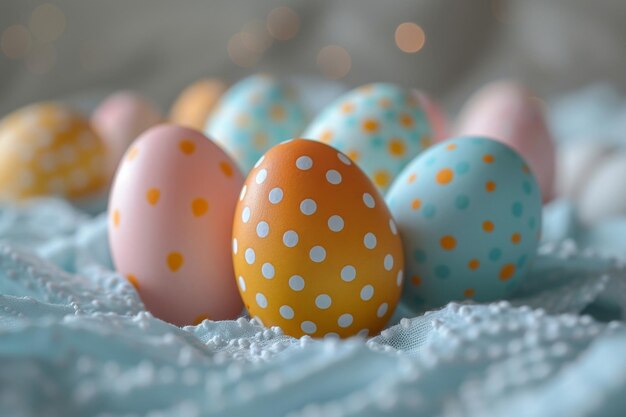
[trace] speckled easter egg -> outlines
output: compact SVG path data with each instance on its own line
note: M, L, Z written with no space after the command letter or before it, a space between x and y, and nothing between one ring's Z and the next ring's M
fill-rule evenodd
M244 172L248 172L259 158L271 147L283 141L299 135L304 127L305 119L304 112L293 88L268 75L255 75L242 80L229 89L223 96L214 112L207 122L205 130L208 136L212 137L230 153Z
M447 115L441 106L433 97L422 91L418 90L414 90L419 102L426 113L432 129L434 142L441 142L449 137L448 130L448 117Z
M401 88L391 84L379 83L362 86L341 97L316 117L302 136L330 144L345 153L362 168L365 173L371 178L381 192L385 192L397 174L420 152L431 145L432 133L424 108L420 105L417 95L410 90Z
M159 318L178 325L196 324L206 318L217 320L235 318L242 310L242 303L237 291L230 254L234 210L244 177L229 156L216 144L197 131L172 125L159 125L145 132L132 144L123 159L116 175L109 201L109 240L115 266L135 287L149 311Z
M91 118L92 125L102 138L107 147L108 157L108 168L111 175L113 175L118 164L128 147L140 134L149 128L161 122L163 118L160 112L154 104L139 94L132 91L121 91L108 96L94 111Z
M530 92L523 87L512 82L502 81L489 84L477 92L467 103L462 110L457 128L457 135L475 135L491 137L501 141L518 151L528 162L540 185L544 203L553 198L556 160L554 142L546 124L543 107L540 101L532 96Z
M233 233L233 257L239 290L251 315L257 317L267 326L280 326L287 334L298 337L306 334L316 337L329 335L342 336L374 334L381 330L390 317L400 296L403 279L403 254L397 228L381 196L364 174L346 155L327 145L314 141L298 139L274 147L259 161L246 180L236 211Z
M171 123L200 130L204 129L207 120L217 105L218 101L227 89L229 85L221 79L202 79L192 84L183 90L177 98L171 108L169 118Z
M107 179L105 159L105 147L102 141L91 128L88 121L81 115L64 105L50 102L31 105L11 113L0 121L0 197L13 200L48 195L54 195L71 198L87 197L102 191Z
M497 300L511 295L523 279L535 255L541 228L541 199L539 187L532 173L520 155L509 147L497 141L478 137L462 137L448 140L430 148L409 164L394 183L387 196L387 201L402 236L405 252L407 276L404 293L409 304L417 308L430 308L440 306L450 301L470 298L479 301Z

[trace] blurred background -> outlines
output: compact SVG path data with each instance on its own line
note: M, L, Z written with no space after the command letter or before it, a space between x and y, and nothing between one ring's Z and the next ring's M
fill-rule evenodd
M64 99L92 105L112 91L129 87L143 93L166 109L184 86L201 77L220 77L232 81L257 71L269 71L281 76L309 76L341 82L351 86L374 81L389 81L430 92L454 113L471 92L489 80L506 77L518 79L544 98L602 81L621 91L625 88L626 3L622 0L487 0L396 0L392 1L358 0L329 1L277 0L182 1L146 0L86 2L82 0L1 0L0 5L0 115L35 100Z

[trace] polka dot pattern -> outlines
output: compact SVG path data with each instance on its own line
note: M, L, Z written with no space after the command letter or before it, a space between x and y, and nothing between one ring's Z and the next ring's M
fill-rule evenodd
M133 276L137 283L138 292L149 311L157 317L177 325L190 325L200 317L222 320L235 318L243 307L239 291L255 295L258 290L250 287L250 276L246 274L235 274L229 258L233 253L251 260L260 275L264 262L257 261L250 246L232 236L231 225L244 178L234 162L214 143L196 131L172 125L163 125L148 130L135 141L121 163L112 187L110 198L109 235L113 260L117 271L126 276ZM245 219L255 232L267 239L274 234L266 221L253 215L253 209L249 206L244 216L239 212L239 219Z
M353 90L341 97L323 112L308 126L303 136L315 139L331 145L348 155L352 160L356 161L382 192L386 191L393 180L413 157L430 145L432 133L425 111L412 91L391 84L377 83Z
M273 77L266 75L255 75L244 79L234 85L221 97L220 102L207 122L205 128L205 133L214 139L236 159L240 167L244 172L248 172L259 159L269 148L295 136L303 130L305 123L305 114L291 87L283 84Z
M267 326L278 325L291 335L321 337L329 333L344 337L355 335L364 328L375 334L385 325L400 296L404 262L398 228L380 195L360 169L343 154L328 146L316 141L297 139L272 148L259 165L251 171L246 181L247 191L236 208L233 234L238 246L237 252L232 251L236 276L245 277L245 289L239 284L239 290L252 316L258 316ZM280 202L276 205L270 195L275 188L282 190ZM377 315L379 306L384 303L391 307L381 315ZM258 303L256 297L260 292L266 299L265 307ZM256 181L260 172L264 172L264 181Z
M407 272L411 278L405 281L407 300L420 300L420 308L435 308L453 300L471 298L482 302L505 298L511 294L512 283L523 279L530 263L518 266L516 261L522 257L531 260L537 248L537 233L540 229L541 199L535 179L529 171L523 169L525 164L521 157L512 149L493 140L475 137L460 137L443 142L427 150L407 166L389 191L387 201L403 238L407 259Z
M109 177L103 141L92 129L88 120L64 105L53 103L34 104L18 110L0 120L0 198L13 200L17 200L46 195L55 195L72 198L89 196L101 191Z

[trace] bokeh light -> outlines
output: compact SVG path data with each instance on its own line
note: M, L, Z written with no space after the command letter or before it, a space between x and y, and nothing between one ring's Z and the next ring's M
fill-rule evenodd
M26 27L22 25L12 25L4 30L0 39L0 47L3 53L10 59L18 59L22 58L28 54L32 47L32 39L30 33Z
M265 52L272 44L273 40L268 31L266 26L260 20L254 20L247 23L243 28L241 32L241 41L244 47L254 53L261 54Z
M338 79L347 75L351 68L352 62L351 57L345 48L337 45L329 45L322 48L319 52L317 58L317 64L324 76L330 79Z
M233 63L242 67L252 67L257 63L260 57L260 53L251 50L246 47L243 34L240 32L232 36L229 41L227 47L228 54Z
M60 8L55 5L49 3L45 3L36 7L32 13L29 21L28 26L34 38L37 42L46 43L54 42L62 35L65 30L66 24L66 19L64 14Z
M297 13L290 8L285 6L281 6L271 11L267 18L267 29L271 36L278 40L288 40L294 38L300 30L300 19Z
M395 35L395 41L398 48L402 51L408 53L416 53L422 49L426 40L425 34L422 28L414 22L406 22L401 24L396 28Z

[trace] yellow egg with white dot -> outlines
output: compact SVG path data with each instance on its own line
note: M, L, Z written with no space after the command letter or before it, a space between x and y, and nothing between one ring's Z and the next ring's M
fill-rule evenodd
M106 150L101 139L92 129L87 119L67 106L51 102L31 105L13 112L0 121L0 198L10 200L19 200L41 196L54 195L70 198L78 198L87 197L102 191L107 181L107 174L105 162Z

